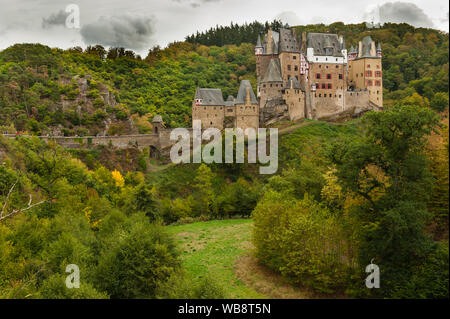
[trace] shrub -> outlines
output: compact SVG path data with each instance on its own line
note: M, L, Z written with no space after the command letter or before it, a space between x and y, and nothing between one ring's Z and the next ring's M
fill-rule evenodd
M89 282L80 281L80 287L76 288L68 289L65 283L66 277L67 276L63 275L56 274L45 280L40 288L38 296L45 299L108 299L108 295L106 293L97 291Z
M179 269L179 263L171 237L165 232L161 226L147 223L145 219L139 218L126 233L117 234L117 243L108 246L100 258L97 270L97 286L110 294L111 298L154 298L156 293L157 288Z
M288 197L284 194L269 190L258 204L253 213L254 222L253 239L256 249L256 254L259 260L271 268L279 272L294 283L308 287L322 293L329 293L339 290L344 290L346 279L353 262L352 257L348 255L350 245L344 239L344 230L337 218L330 214L328 210L306 196L303 200L297 200Z

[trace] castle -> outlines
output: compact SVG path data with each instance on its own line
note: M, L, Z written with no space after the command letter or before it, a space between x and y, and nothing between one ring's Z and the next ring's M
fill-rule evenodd
M227 127L256 128L285 119L293 121L304 118L313 119L332 119L347 116L354 116L369 110L379 110L383 107L382 76L382 53L380 42L376 45L370 36L363 37L356 48L352 46L348 52L343 37L336 34L324 33L307 33L297 34L294 29L280 29L278 33L270 29L262 38L258 36L255 48L257 83L256 96L249 81L242 80L237 97L230 96L224 101L221 89L197 88L192 107L192 120L202 120L202 128L214 127L222 130Z

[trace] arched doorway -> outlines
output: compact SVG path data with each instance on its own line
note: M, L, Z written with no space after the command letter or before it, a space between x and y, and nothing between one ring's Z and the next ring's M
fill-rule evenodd
M157 159L161 158L160 157L160 153L159 151L155 146L151 145L150 148L150 158Z

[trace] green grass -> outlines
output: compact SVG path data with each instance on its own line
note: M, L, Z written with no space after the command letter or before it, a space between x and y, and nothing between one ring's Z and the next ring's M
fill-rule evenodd
M218 281L219 284L224 287L226 298L267 298L267 297L246 286L235 276L234 271L235 264L238 258L242 255L249 252L251 246L250 243L252 221L247 219L232 219L230 220L221 220L202 222L173 226L167 226L171 234L173 234L180 249L184 267L193 278L201 278L208 275Z

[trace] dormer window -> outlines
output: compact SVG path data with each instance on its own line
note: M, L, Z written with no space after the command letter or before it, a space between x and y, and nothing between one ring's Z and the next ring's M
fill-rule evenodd
M195 105L201 105L202 103L202 99L198 98L196 99L195 100Z

